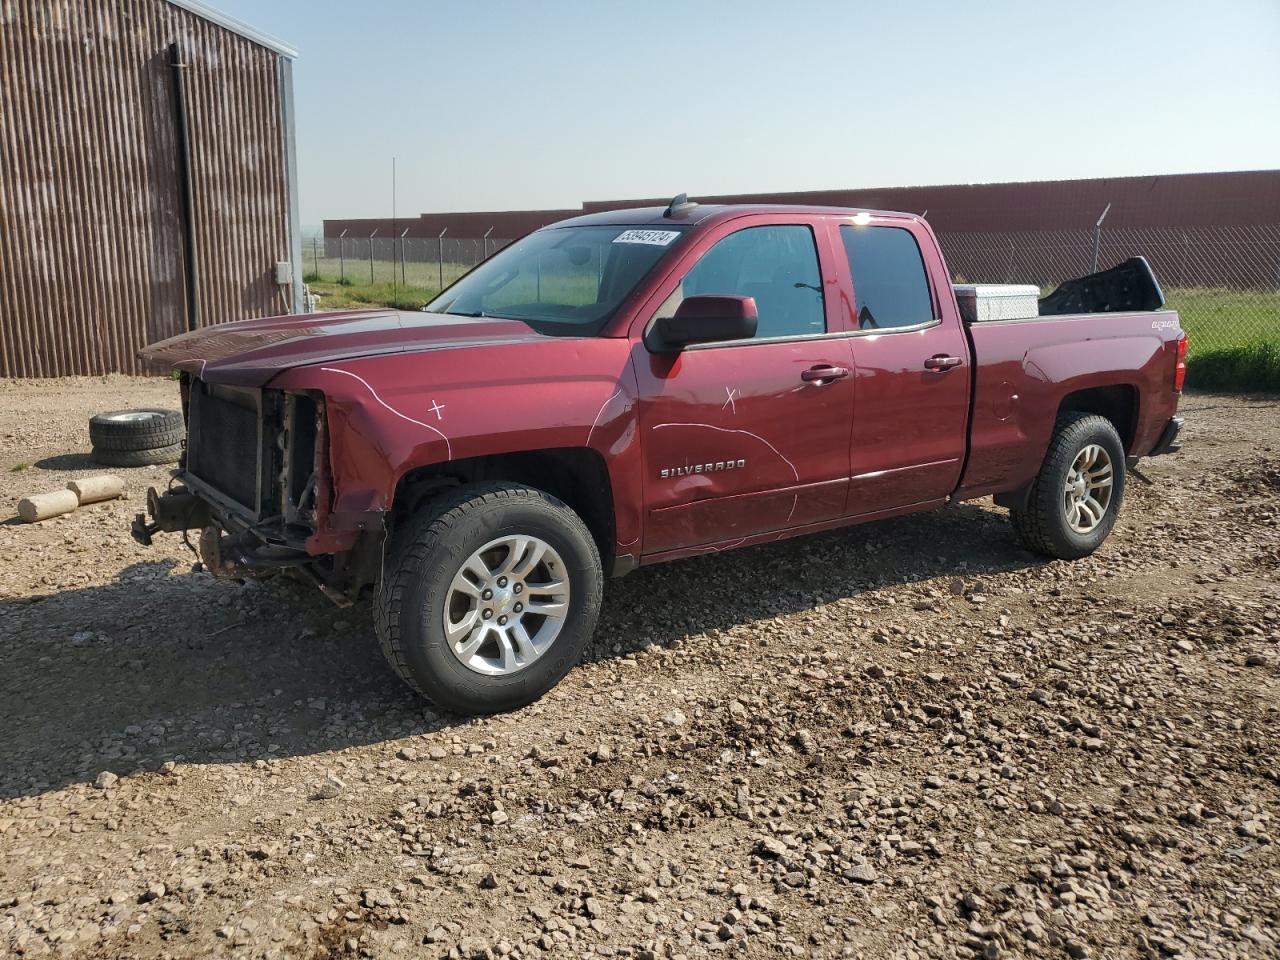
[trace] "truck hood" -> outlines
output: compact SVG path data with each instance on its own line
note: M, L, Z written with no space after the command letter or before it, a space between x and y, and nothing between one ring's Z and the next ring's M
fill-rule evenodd
M447 314L385 310L369 310L274 317L225 323L193 331L148 346L139 352L141 359L194 374L205 381L243 386L263 386L282 370L319 363L379 355L478 346L545 339L522 322L497 318L473 318Z

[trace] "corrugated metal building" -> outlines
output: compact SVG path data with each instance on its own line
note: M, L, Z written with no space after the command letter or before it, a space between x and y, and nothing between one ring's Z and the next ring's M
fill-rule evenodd
M300 249L293 132L292 49L193 0L0 0L0 375L8 377L145 372L135 353L143 345L192 328L234 319L290 312L301 297Z

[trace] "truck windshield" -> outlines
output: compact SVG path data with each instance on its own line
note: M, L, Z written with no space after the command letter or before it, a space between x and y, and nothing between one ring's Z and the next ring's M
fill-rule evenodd
M619 225L544 228L503 249L460 279L424 308L430 312L472 316L494 316L525 321L540 333L578 336L595 334L661 258L679 244L686 228L677 225L654 228Z

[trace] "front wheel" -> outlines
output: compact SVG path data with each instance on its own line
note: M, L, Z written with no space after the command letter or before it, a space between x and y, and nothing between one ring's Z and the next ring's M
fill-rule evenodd
M582 520L568 506L542 491L510 484L468 484L428 506L394 535L375 606L376 626L382 648L393 669L409 685L441 707L463 714L484 714L514 709L535 701L560 681L579 658L593 632L601 602L603 575L597 547Z
M1102 416L1073 412L1060 416L1044 462L1029 492L1024 508L1011 510L1011 519L1020 539L1032 551L1059 559L1078 559L1093 553L1111 532L1122 504L1125 482L1125 457L1123 445L1113 424Z

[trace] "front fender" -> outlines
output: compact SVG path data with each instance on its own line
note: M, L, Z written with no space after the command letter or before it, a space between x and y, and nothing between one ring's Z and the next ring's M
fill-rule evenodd
M421 467L522 451L587 447L601 454L608 469L615 508L615 526L620 552L639 538L641 470L635 416L635 386L628 341L614 338L548 339L543 341L336 361L287 371L272 381L273 388L322 391L326 402L331 501L313 540L316 553L347 549L361 530L381 525L382 515L391 509L398 483L405 474Z

